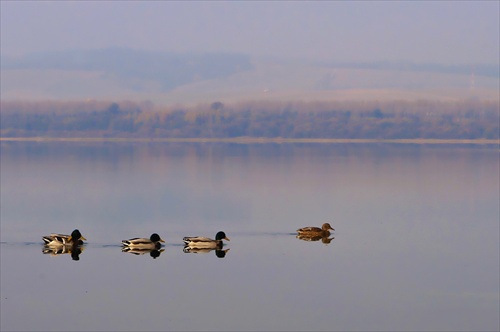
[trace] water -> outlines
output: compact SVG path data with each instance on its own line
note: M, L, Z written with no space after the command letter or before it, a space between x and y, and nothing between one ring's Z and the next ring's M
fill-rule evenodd
M397 145L381 144L284 144L120 143L26 143L2 142L1 147L1 330L105 331L168 330L242 330L330 331L373 330L499 330L499 147ZM52 232L69 233L77 227L89 241L80 253L44 254L41 237ZM200 235L212 237L221 229L232 239L223 248L228 252L183 253L182 237ZM157 231L167 243L158 257L121 252L120 241L131 237L148 236ZM294 236L296 228L319 225L328 221L335 229L331 243L301 241Z

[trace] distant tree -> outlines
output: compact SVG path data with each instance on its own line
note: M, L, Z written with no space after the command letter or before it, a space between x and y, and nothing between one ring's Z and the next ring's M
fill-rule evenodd
M426 138L475 139L479 138L498 139L500 135L500 109L498 101L437 102L439 101L415 101L373 102L326 102L322 103L246 102L227 106L220 102L188 108L178 107L159 110L145 103L146 111L142 110L139 104L131 102L114 103L98 102L48 102L0 101L0 135L4 137L11 136L61 136L100 137L104 136L143 137L237 137L245 136L260 137L309 138Z
M111 113L111 114L115 115L120 113L120 108L119 104L115 103L113 103L107 108L107 112Z
M215 111L222 110L224 108L224 104L221 102L217 101L217 102L212 103L210 107L212 111L213 110Z
M383 119L384 117L384 115L382 111L378 108L376 109L372 112L372 116L375 118L379 119Z

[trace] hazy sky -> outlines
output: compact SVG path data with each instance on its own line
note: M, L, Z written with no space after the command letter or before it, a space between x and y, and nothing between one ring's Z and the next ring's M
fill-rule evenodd
M115 47L128 47L147 50L170 51L238 52L253 55L281 56L336 61L408 61L422 63L460 64L477 63L498 64L500 55L500 2L496 0L488 1L330 1L292 1L231 1L178 2L174 1L11 1L1 0L1 55L16 55L37 51Z

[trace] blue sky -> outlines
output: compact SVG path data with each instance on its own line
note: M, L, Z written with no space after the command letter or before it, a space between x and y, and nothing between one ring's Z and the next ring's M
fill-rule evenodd
M1 0L1 55L20 55L32 52L122 47L153 51L180 52L234 52L260 56L335 61L371 62L378 61L404 61L420 63L461 64L477 63L498 64L500 55L500 1L320 1L316 2L288 1L186 1L7 1Z

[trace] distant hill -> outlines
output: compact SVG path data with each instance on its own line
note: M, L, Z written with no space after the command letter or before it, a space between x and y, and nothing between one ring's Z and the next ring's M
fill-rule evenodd
M73 50L62 52L55 52L35 53L16 58L12 57L2 58L1 65L2 70L32 70L36 71L45 70L88 72L100 72L107 75L112 75L125 80L151 80L160 83L161 91L167 91L179 86L200 80L224 78L238 72L253 69L249 56L237 54L185 54L152 52L121 48L110 48L94 50Z
M424 63L415 64L417 63L395 62L397 63L389 62L355 63L319 62L318 65L331 67L344 68L369 69L414 72L419 72L440 73L460 75L473 75L477 77L489 77L498 79L500 76L500 64L471 64L467 65L463 64L459 65L448 65Z
M242 54L212 53L208 54L155 52L121 48L110 48L95 50L70 50L63 52L34 53L19 57L1 57L1 100L96 100L119 101L123 100L142 101L148 100L160 105L190 104L219 101L228 102L251 100L286 101L375 100L409 100L426 99L455 100L467 98L478 98L484 100L498 100L500 84L499 65L452 65L397 63L358 63L314 62L269 58L255 58Z

